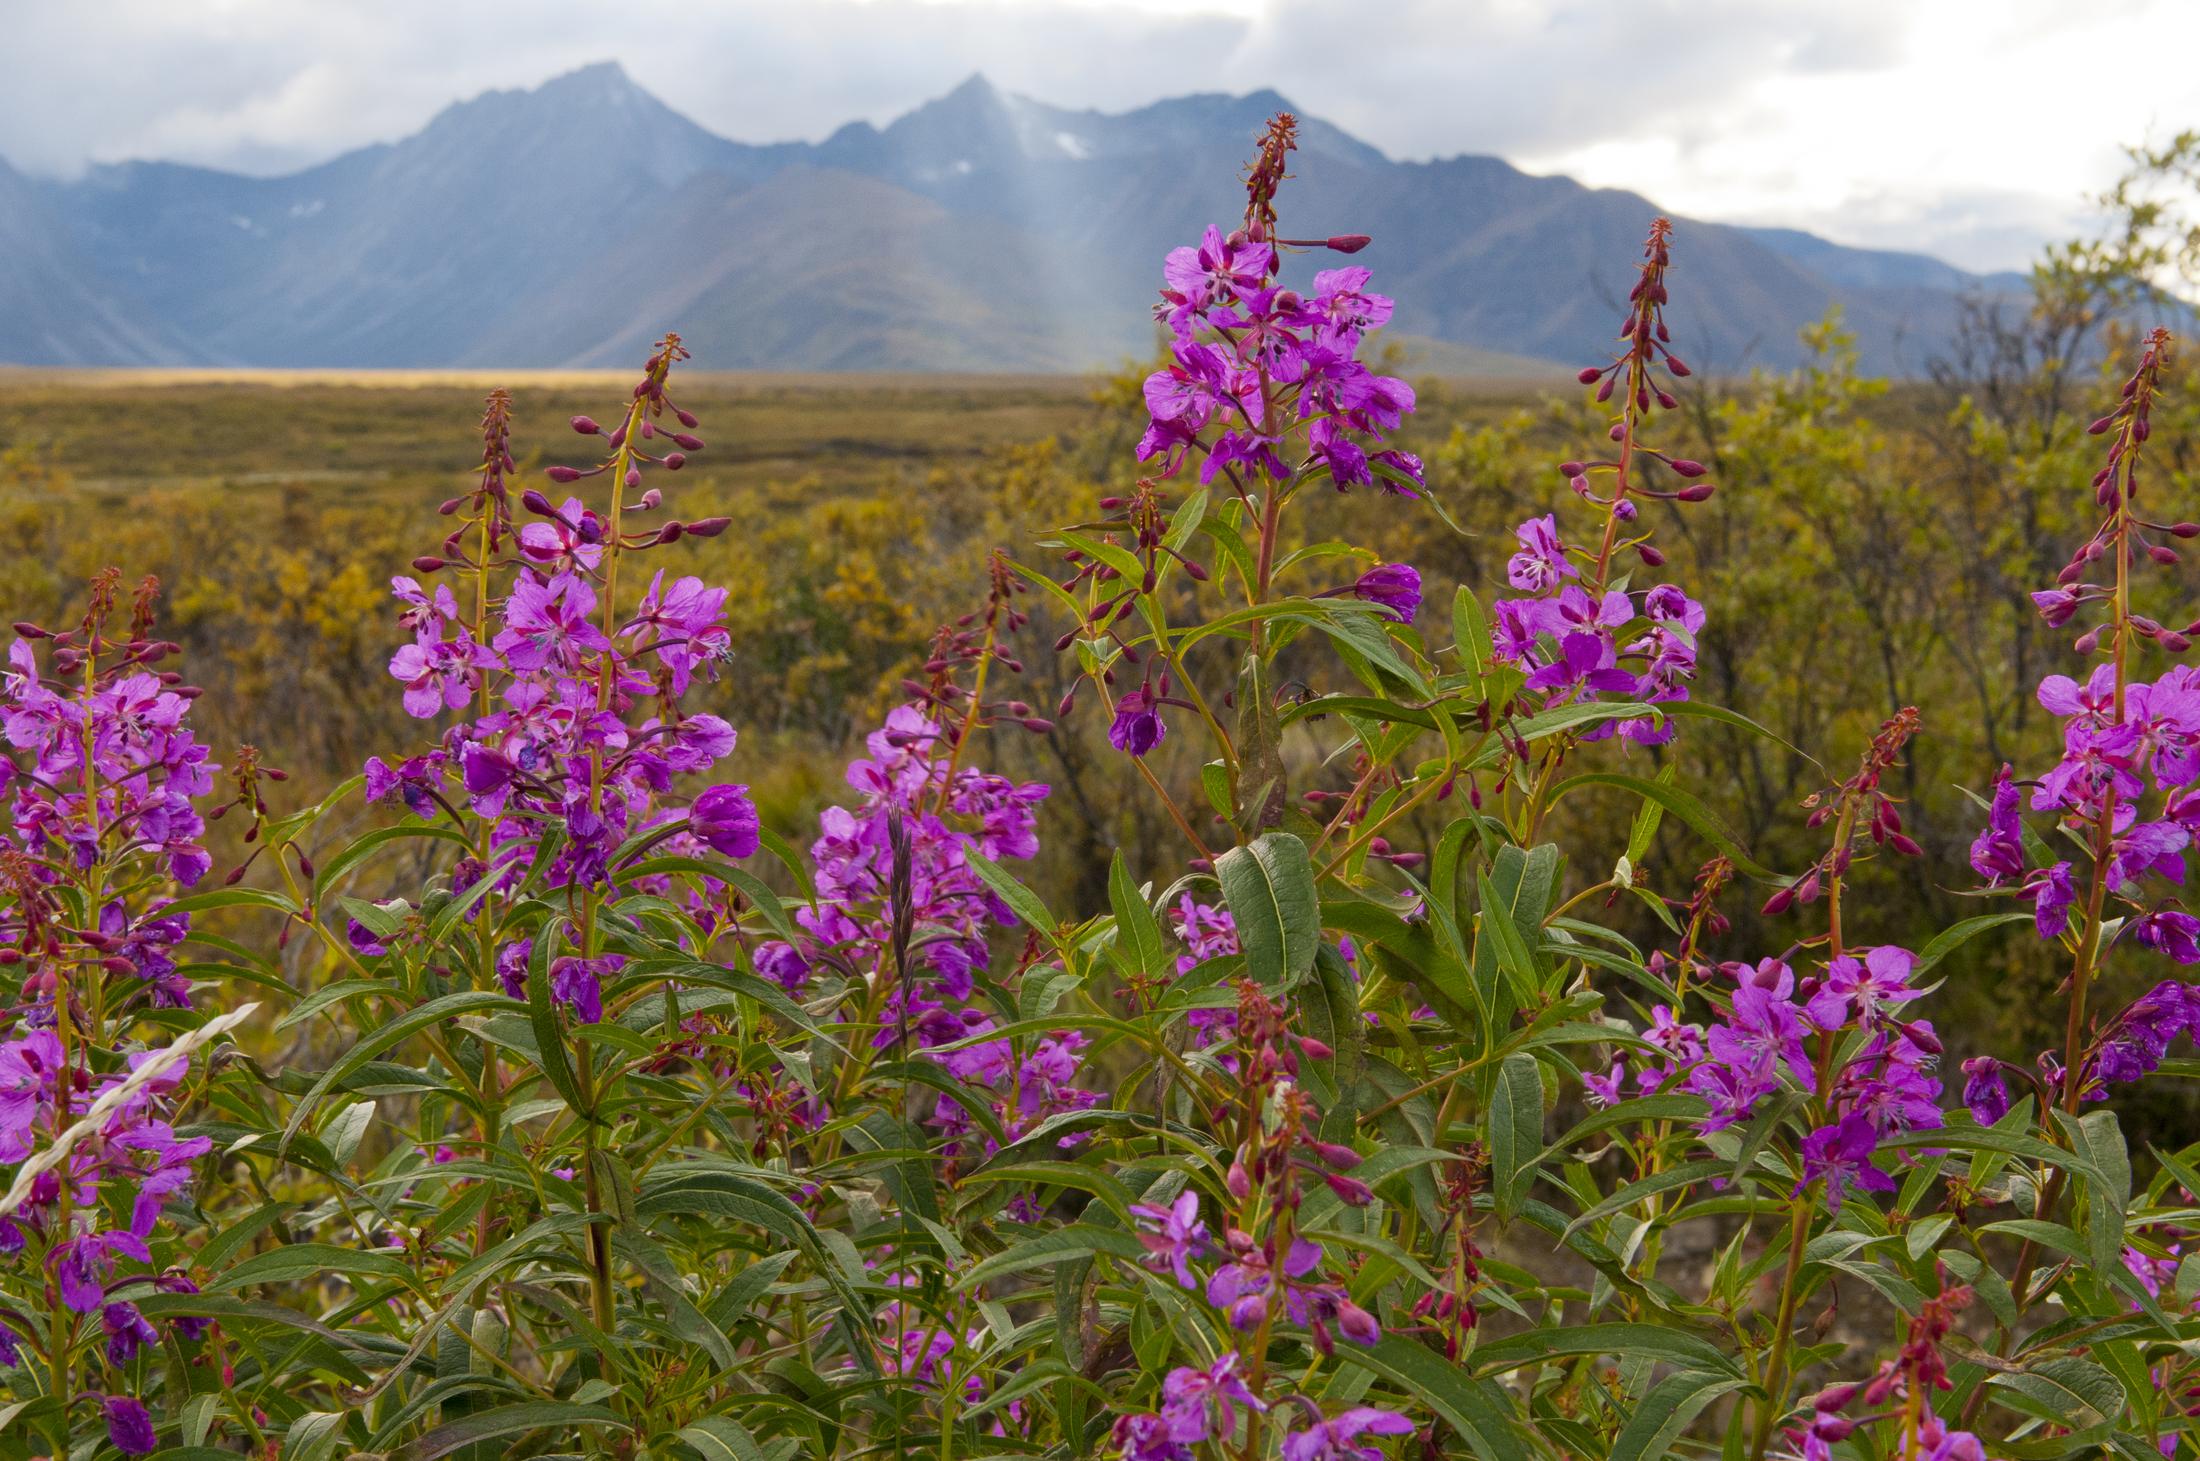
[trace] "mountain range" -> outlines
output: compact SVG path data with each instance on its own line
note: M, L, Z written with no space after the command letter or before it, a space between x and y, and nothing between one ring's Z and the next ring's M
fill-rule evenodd
M1067 110L1001 91L979 76L881 128L855 121L818 143L745 144L717 136L660 102L614 63L597 63L524 91L494 91L447 108L418 133L281 177L257 177L157 161L101 165L70 181L31 178L0 162L0 361L31 365L185 365L301 367L572 367L632 364L663 329L678 328L708 369L1054 371L1110 366L1155 348L1150 309L1164 251L1232 218L1244 160L1267 117L1291 104L1273 92L1192 95L1121 113ZM1302 113L1300 146L1282 202L1287 235L1367 232L1375 242L1357 258L1399 302L1392 326L1433 370L1523 372L1606 357L1641 240L1658 209L1642 196L1524 172L1492 156L1405 163ZM1717 371L1796 362L1799 330L1839 305L1871 370L1918 374L1947 339L1964 295L2022 290L2021 275L1977 276L1923 255L1846 248L1805 233L1676 220L1671 312L1690 363Z

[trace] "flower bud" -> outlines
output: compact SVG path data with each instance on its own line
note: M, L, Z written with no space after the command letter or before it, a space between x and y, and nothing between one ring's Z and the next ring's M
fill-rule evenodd
M656 540L659 544L667 544L678 541L684 532L684 526L678 519L666 522L658 533Z
M663 460L663 464L668 470L675 471L680 470L686 463L686 457L683 453L675 451L667 454Z
M705 538L716 538L730 525L731 518L724 515L702 519L694 520L685 524L685 533L690 536Z
M1373 1315L1350 1300L1342 1300L1338 1306L1337 1329L1348 1339L1363 1345L1373 1345L1380 1337L1379 1326Z
M417 571L425 573L437 572L446 566L446 560L439 557L423 555L413 559L411 566Z
M1362 234L1334 235L1326 240L1326 247L1333 251L1349 255L1362 251L1371 241L1370 236Z
M1708 469L1704 464L1695 460L1686 458L1669 460L1668 465L1678 475L1691 480L1705 475Z
M703 449L704 443L699 437L684 433L672 433L673 441L683 450L691 452Z
M538 515L549 517L557 516L556 510L545 495L534 489L527 489L522 495L522 503L525 508Z
M545 469L545 476L553 482L564 483L571 483L580 479L584 475L580 469L566 465L553 465Z
M629 490L639 488L642 483L642 477L639 468L630 466L624 478L624 485Z
M1665 358L1667 367L1671 374L1678 378L1685 378L1691 375L1691 370L1681 358L1668 353Z
M1362 1157L1354 1148L1346 1145L1310 1139L1308 1144L1325 1163L1337 1170L1349 1170L1360 1164Z
M1324 1175L1324 1181L1337 1196L1349 1206L1362 1207L1370 1205L1374 1199L1373 1191L1366 1183L1347 1175L1332 1173Z
M699 419L692 413L686 410L675 407L674 414L682 426L691 430L699 427Z
M1675 495L1680 500L1690 502L1699 502L1709 499L1715 491L1714 484L1699 481L1681 489Z
M577 415L571 418L570 425L574 432L584 435L595 435L601 433L601 429L597 422L587 415Z
M1251 1196L1252 1187L1250 1177L1242 1160L1234 1160L1229 1169L1226 1178L1226 1186L1231 1195L1242 1202Z
M1584 367L1577 373L1577 381L1584 385L1595 383L1603 373L1599 367Z

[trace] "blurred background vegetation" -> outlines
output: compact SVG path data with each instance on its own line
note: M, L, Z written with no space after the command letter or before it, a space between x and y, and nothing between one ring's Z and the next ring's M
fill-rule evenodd
M1799 868L1817 851L1798 804L1848 769L1880 720L1910 704L1926 726L1901 775L1909 828L1928 856L1866 869L1857 939L1919 946L1951 921L1978 911L1965 854L1981 817L1970 799L2005 761L2035 769L2053 759L2052 725L2031 698L2040 675L2083 666L2029 604L2090 530L2097 446L2084 427L2111 402L2147 290L2196 256L2173 187L2200 147L2138 157L2101 241L2057 251L2037 272L2031 307L1980 300L1929 379L1894 384L1861 377L1837 317L1809 332L1813 361L1800 372L1700 381L1661 446L1709 463L1717 495L1659 527L1672 561L1657 572L1707 605L1696 698L1749 714L1777 740L1692 720L1670 748L1596 750L1649 775L1669 762L1771 867ZM495 382L513 389L523 469L583 457L563 422L617 403L625 375L204 377L0 372L0 620L62 621L101 565L157 575L208 741L258 745L303 803L378 755L424 746L431 729L404 716L385 664L400 637L386 583L443 535L436 508L468 482L481 396ZM724 536L671 549L662 566L729 585L737 663L698 700L741 728L737 765L777 830L805 844L852 748L902 692L934 626L978 606L989 551L1046 566L1036 533L1097 514L1097 498L1134 480L1139 365L1112 379L691 377L681 394L710 444L673 483L672 513L733 517ZM1423 380L1410 439L1458 533L1422 505L1367 492L1326 499L1309 528L1420 568L1430 597L1419 624L1433 648L1447 644L1454 587L1493 596L1519 519L1570 505L1557 462L1592 452L1603 422L1574 386ZM1001 734L993 764L1054 785L1037 885L1058 907L1099 907L1114 847L1145 875L1166 876L1189 851L1118 756L1090 697L1048 735ZM2062 972L2030 936L1995 934L1965 948L1935 1009L1955 1057L1987 1047L2018 1058L2054 1042L2048 995ZM2165 520L2200 515L2193 488L2200 396L2179 380L2159 414L2143 506ZM1027 700L1044 716L1068 688L1049 646L1064 627L1042 609L1022 640ZM1669 823L1646 868L1651 887L1683 899L1706 847ZM1724 957L1776 954L1784 933L1754 915L1763 890L1735 889ZM2200 609L2188 564L2143 574L2147 610L2180 627ZM1631 808L1582 802L1562 844L1622 850ZM1310 593L1357 575L1350 558L1312 558L1299 587ZM1175 787L1198 782L1172 742L1151 763ZM1300 766L1316 766L1334 737L1303 723ZM1219 659L1204 667L1218 693L1231 672ZM1343 785L1344 767L1295 787Z

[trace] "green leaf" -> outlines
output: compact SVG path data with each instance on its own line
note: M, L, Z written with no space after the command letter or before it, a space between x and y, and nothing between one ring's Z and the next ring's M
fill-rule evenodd
M2113 1110L2094 1110L2074 1119L2059 1111L2054 1114L2077 1150L2083 1151L2099 1175L2087 1180L2087 1235L2093 1264L2105 1275L2121 1266L2127 1212L2131 1203L2132 1173L2126 1144Z
M1673 1454L1672 1444L1709 1403L1747 1385L1739 1376L1683 1370L1661 1379L1642 1399L1614 1441L1606 1461L1659 1461Z
M1128 872L1121 850L1117 849L1111 861L1109 880L1109 895L1116 921L1116 948L1126 968L1132 972L1154 975L1172 971L1168 963L1161 928L1143 894Z
M598 1406L534 1400L465 1416L426 1432L403 1453L410 1461L431 1461L478 1442L543 1430L567 1431L579 1427L610 1427L625 1431L633 1428L614 1411Z
M963 851L965 861L987 885L1025 924L1041 934L1051 936L1061 927L1036 894L1001 867L971 847L966 846Z
M320 1099L347 1077L359 1070L376 1056L409 1037L460 1015L495 1008L512 1008L515 1002L499 991L463 991L438 998L389 1023L369 1031L314 1083L299 1103L286 1126L279 1147L286 1146L299 1131Z
M1913 981L1969 940L1992 929L2014 923L2033 923L2035 915L2029 911L1981 915L1959 921L1936 936L1921 951L1909 977Z
M2075 1356L2064 1356L2046 1361L2021 1372L1993 1375L1988 1382L2000 1392L1998 1398L2017 1409L2062 1426L2082 1429L2111 1422L2124 1412L2124 1395L2114 1376L2096 1362Z
M699 1453L707 1461L763 1461L763 1454L750 1432L729 1417L712 1416L700 1419L679 1431L679 1438Z
M1493 1197L1499 1218L1509 1221L1536 1172L1535 1162L1541 1152L1544 1110L1542 1080L1538 1062L1532 1054L1521 1052L1506 1057L1499 1069L1491 1097L1488 1118L1488 1136Z
M1215 872L1236 925L1250 977L1273 990L1299 981L1312 969L1320 931L1320 910L1311 863L1304 843L1292 833L1270 832L1243 846L1231 849L1216 859Z
M289 1244L251 1256L210 1279L206 1287L209 1292L246 1287L260 1283L289 1284L323 1275L339 1277L359 1288L362 1276L410 1283L416 1275L412 1263L391 1254L318 1243Z
M328 890L348 872L368 859L378 849L393 842L417 839L444 840L471 852L471 843L457 828L441 823L409 822L370 831L319 863L313 885L316 902L326 901Z
M1612 1323L1538 1328L1483 1345L1471 1356L1475 1370L1484 1374L1498 1374L1562 1356L1606 1354L1672 1363L1690 1369L1739 1379L1743 1374L1732 1358L1703 1338L1677 1329L1650 1324Z
M1529 1453L1515 1425L1509 1396L1486 1381L1478 1380L1421 1344L1393 1333L1384 1335L1374 1346L1338 1345L1337 1357L1369 1370L1424 1404L1451 1425L1483 1461L1525 1461Z
M1636 776L1610 772L1588 772L1569 777L1552 790L1547 803L1554 804L1568 792L1585 786L1612 786L1660 804L1667 813L1679 819L1708 840L1741 871L1755 877L1770 879L1780 876L1757 861L1744 849L1738 833L1699 798L1674 786Z
M1528 1006L1535 1002L1540 991L1540 975L1523 930L1515 923L1512 911L1499 895L1488 874L1478 870L1476 875L1481 907L1480 926L1482 936L1488 940L1495 966L1508 980L1515 1006ZM1482 964L1478 945L1476 963Z
M1129 1232L1086 1224L1076 1224L1032 1237L978 1263L960 1276L957 1286L968 1292L996 1277L1104 1252L1133 1261L1145 1256L1145 1247Z

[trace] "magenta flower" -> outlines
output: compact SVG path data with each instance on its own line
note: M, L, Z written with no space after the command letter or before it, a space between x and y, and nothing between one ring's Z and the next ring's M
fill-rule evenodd
M1987 826L1973 842L1970 855L1972 868L1991 886L2023 876L2027 863L2022 841L2021 815L2018 808L2018 791L2009 766L2004 764L1997 775Z
M575 670L583 653L608 649L611 643L591 620L597 601L593 588L576 574L567 573L545 582L530 574L523 574L515 584L505 610L506 627L494 639L494 647L514 670L538 670L550 665Z
M1332 1418L1314 1421L1307 1429L1285 1436L1281 1452L1283 1461L1382 1461L1382 1452L1373 1445L1364 1444L1358 1439L1365 1435L1402 1436L1413 1434L1416 1426L1403 1414L1374 1407L1354 1407Z
M519 529L518 538L522 554L530 561L552 571L562 572L575 567L592 571L600 565L604 550L602 545L606 535L604 520L576 498L568 498L548 521L527 524Z
M1803 1176L1793 1192L1798 1197L1812 1182L1825 1179L1826 1203L1836 1211L1848 1191L1893 1192L1898 1184L1871 1161L1880 1139L1870 1120L1858 1112L1843 1117L1837 1125L1820 1128L1805 1138L1803 1145Z
M157 1448L157 1438L154 1426L144 1406L132 1398L109 1395L103 1402L103 1410L109 1437L118 1450L130 1455L149 1454Z
M1146 1204L1133 1205L1129 1210L1140 1222L1139 1238L1148 1251L1148 1262L1160 1270L1172 1272L1182 1287L1197 1291L1198 1281L1190 1266L1191 1260L1204 1255L1210 1246L1207 1229L1199 1214L1198 1195L1186 1190L1166 1209Z
M1516 589L1533 593L1544 593L1555 587L1564 579L1577 576L1578 571L1568 558L1557 532L1555 515L1547 515L1522 522L1514 529L1519 548L1507 561L1507 581Z
M1977 1057L1963 1062L1962 1068L1966 1076L1962 1099L1975 1121L1982 1126L1990 1126L1999 1122L2011 1110L2012 1101L2001 1063L1989 1057Z
M1374 478L1367 454L1335 417L1323 417L1309 430L1309 450L1313 464L1328 471L1337 490L1343 492L1355 486L1372 485Z
M600 1023L603 1013L601 985L603 979L615 976L625 963L624 955L607 954L591 959L568 955L553 961L550 970L551 992L556 999L570 1007L579 1021L588 1024Z
M1254 1412L1264 1412L1268 1407L1249 1390L1236 1371L1242 1357L1232 1350L1220 1356L1204 1370L1182 1367L1172 1370L1164 1382L1161 1415L1171 1439L1186 1444L1228 1439L1235 1431L1238 1406Z
M712 786L698 796L689 813L689 831L713 850L729 858L740 859L754 855L760 847L760 818L745 784Z
M1224 237L1218 228L1210 224L1199 245L1177 247L1166 256L1163 271L1169 294L1164 295L1177 307L1170 317L1182 330L1191 317L1234 298L1249 295L1261 288L1273 268L1274 252L1266 243L1234 243Z
M1142 686L1124 694L1118 701L1109 732L1109 742L1118 750L1135 757L1143 757L1160 745L1166 736L1166 727L1150 687Z
M1421 576L1410 565L1387 564L1376 567L1361 575L1352 588L1353 595L1363 601L1378 604L1399 623L1411 623L1418 611L1422 597Z

